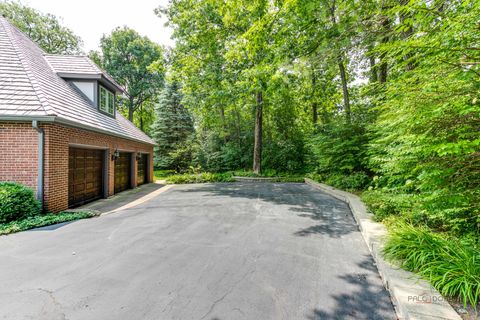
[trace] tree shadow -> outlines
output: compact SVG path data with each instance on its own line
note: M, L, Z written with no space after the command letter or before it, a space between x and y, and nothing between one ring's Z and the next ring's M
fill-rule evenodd
M176 191L192 193L193 192L206 193L210 196L226 196L234 198L243 198L255 200L260 200L278 205L287 206L289 211L296 213L298 217L307 218L311 219L320 223L297 231L294 235L304 237L319 234L326 235L333 238L339 238L350 233L358 231L358 227L354 220L349 207L347 204L304 183L249 183L242 182L238 183L223 183L215 184L197 185Z
M368 320L378 320L397 319L390 296L388 292L383 285L373 260L370 256L366 256L363 260L356 264L365 272L355 273L351 273L338 276L338 278L345 282L345 287L349 289L349 293L336 294L331 296L335 301L335 305L333 309L326 310L321 308L315 308L307 318L313 320L344 320L351 319L359 320L363 319Z

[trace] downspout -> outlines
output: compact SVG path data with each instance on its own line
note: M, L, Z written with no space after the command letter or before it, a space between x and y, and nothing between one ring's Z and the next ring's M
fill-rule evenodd
M44 130L39 127L37 119L32 121L32 126L38 133L38 164L37 183L37 187L36 196L38 201L40 201L42 209L44 203L43 199L44 193Z

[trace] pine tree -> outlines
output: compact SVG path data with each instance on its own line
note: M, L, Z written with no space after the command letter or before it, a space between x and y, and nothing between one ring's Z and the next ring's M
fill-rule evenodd
M182 96L180 92L180 85L176 82L166 84L155 107L156 119L152 126L152 137L158 145L155 149L155 166L165 169L174 169L178 171L184 169L191 162L191 155L189 143L191 137L194 131L192 118L187 110L182 104Z

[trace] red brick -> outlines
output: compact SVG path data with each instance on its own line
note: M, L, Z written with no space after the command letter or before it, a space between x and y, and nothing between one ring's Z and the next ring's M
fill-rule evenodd
M138 142L75 128L61 126L56 124L43 124L39 126L45 130L45 144L44 155L45 159L44 194L44 201L47 211L57 212L68 208L68 153L70 144L76 144L101 147L109 150L110 155L117 149L128 152L137 152L148 153L150 157L150 183L153 178L153 146ZM38 136L37 132L32 128L31 123L24 123L2 122L0 126L0 181L13 181L21 183L36 190L38 154L37 152ZM113 196L114 184L114 163L109 156L108 171L108 194ZM136 175L134 175L132 184L136 186ZM137 165L135 161L134 168L136 173Z

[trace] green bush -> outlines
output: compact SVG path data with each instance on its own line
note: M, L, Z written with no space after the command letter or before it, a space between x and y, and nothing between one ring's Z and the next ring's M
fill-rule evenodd
M349 190L361 190L365 188L368 184L370 179L366 173L362 172L355 172L348 174L332 174L327 177L325 181L327 184L331 185L340 189Z
M361 195L362 200L367 206L370 212L374 213L375 220L381 221L390 216L396 216L401 219L401 216L412 216L412 212L417 210L413 209L418 205L417 202L419 197L415 195L390 192L379 190L373 190L371 191L366 191Z
M166 179L167 183L174 184L179 184L200 183L224 182L230 182L234 181L233 177L231 173L214 173L204 172L206 173L190 174L179 174L170 176Z
M32 190L20 184L8 182L0 182L0 223L6 223L12 221L39 214L41 211L40 203L36 200Z
M169 170L155 169L154 172L154 176L155 180L159 180L167 178L167 177L175 174L177 173L173 170Z
M370 180L369 176L364 172L352 172L354 173L346 174L338 173L324 174L312 173L307 175L307 177L318 182L324 183L340 189L352 191L356 191L365 189L368 184Z
M443 295L451 297L460 297L464 304L470 303L473 307L477 306L480 296L480 249L477 242L467 239L461 239L449 237L443 234L435 233L429 228L404 224L397 224L390 232L384 250L385 257L391 261L399 261L404 269L418 273L427 280Z

